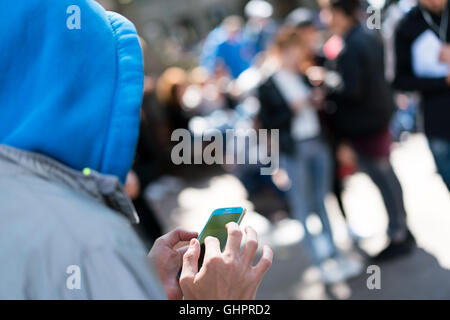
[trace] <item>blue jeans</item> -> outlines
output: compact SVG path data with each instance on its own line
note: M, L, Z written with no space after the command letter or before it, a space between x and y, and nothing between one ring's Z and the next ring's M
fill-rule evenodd
M450 191L450 141L444 139L436 138L428 138L429 142L430 148L434 158L437 168L438 172L442 177L449 191Z
M318 138L297 142L296 147L296 154L291 156L285 155L281 155L281 165L287 172L291 181L291 187L287 194L288 199L292 212L294 218L298 220L303 224L305 231L305 235L304 242L309 252L314 264L318 265L324 260L319 255L314 245L313 236L308 229L306 222L309 214L313 212L317 214L322 224L322 233L332 251L331 256L336 256L338 252L333 240L332 232L324 201L327 194L331 189L332 175L332 160L330 151L321 138Z

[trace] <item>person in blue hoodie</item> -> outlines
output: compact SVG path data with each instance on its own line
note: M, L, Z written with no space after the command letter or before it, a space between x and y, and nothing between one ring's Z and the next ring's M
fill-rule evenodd
M140 107L143 93L143 66L141 49L134 25L118 14L106 11L93 0L29 0L25 2L3 2L0 11L0 162L0 299L175 299L234 298L253 298L264 274L271 265L272 253L268 247L256 267L251 265L257 248L256 233L250 228L246 230L247 240L242 253L238 252L242 233L236 224L228 225L229 241L224 253L220 253L217 238L207 238L205 263L199 271L197 265L200 249L196 233L178 229L158 238L149 254L132 226L139 220L130 198L125 193L123 184L132 165L138 136ZM179 242L190 240L190 246L175 249ZM213 276L218 272L230 275L219 281ZM226 263L226 258L234 257L235 264ZM181 278L176 277L182 265ZM231 290L217 290L228 286Z

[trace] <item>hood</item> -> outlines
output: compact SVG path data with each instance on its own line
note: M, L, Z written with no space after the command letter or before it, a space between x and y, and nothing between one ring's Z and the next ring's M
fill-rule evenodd
M106 11L93 0L28 0L24 1L6 1L1 4L0 15L0 143L28 151L44 154L76 170L89 168L104 174L115 175L123 182L132 165L138 136L143 85L143 65L142 54L135 28L132 23L116 13Z

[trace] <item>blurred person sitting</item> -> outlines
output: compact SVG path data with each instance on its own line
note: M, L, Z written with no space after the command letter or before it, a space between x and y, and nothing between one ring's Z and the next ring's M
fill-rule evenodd
M450 127L448 123L450 116L450 12L448 0L419 0L419 4L410 11L400 22L397 28L395 38L395 45L396 67L394 85L399 90L420 92L422 97L422 109L424 118L425 132L439 173L442 177L449 191L450 189Z
M380 191L386 207L389 217L388 235L390 239L390 245L377 255L374 260L384 260L411 252L415 245L415 241L407 226L402 187L390 163L391 144L392 140L389 130L389 124L395 108L392 91L385 78L384 57L383 45L379 36L374 32L364 29L360 22L361 11L359 0L331 0L331 12L330 30L344 39L344 47L336 59L337 71L341 77L341 82L330 91L329 98L332 103L330 109L334 132L341 145L338 155L340 162L347 167L359 166L359 169L368 174Z
M228 242L224 252L220 252L218 239L209 237L205 240L206 256L201 270L197 265L200 249L196 233L178 229L157 239L149 254L131 226L139 221L135 210L122 185L133 162L139 128L139 113L143 91L143 66L141 50L135 28L132 23L116 13L106 11L93 0L80 0L76 3L83 17L80 28L69 29L64 18L73 1L31 0L25 4L5 2L0 13L0 32L3 48L0 58L0 118L4 120L0 132L0 299L165 299L252 299L272 260L272 251L265 246L263 257L254 268L252 264L258 245L254 230L247 227L245 248L240 252L242 233L237 224L228 224ZM71 283L73 271L78 269L79 282ZM177 249L183 241L191 241L190 246ZM183 264L181 279L176 276ZM28 22L19 26L16 21Z
M360 270L360 266L354 262L343 257L335 244L331 227L325 205L325 198L331 187L332 167L329 149L323 139L318 114L312 103L312 89L300 72L300 67L307 59L310 48L294 27L282 27L276 37L275 44L278 49L281 64L279 70L260 86L258 91L261 104L259 119L263 128L270 129L279 129L280 147L280 165L286 170L289 177L291 186L287 196L293 217L302 223L305 231L304 242L314 264L320 268L323 281L327 283L337 282L358 274ZM307 221L312 212L316 213L320 220L322 227L321 236L315 237L309 229ZM330 257L340 262L329 269L326 262Z

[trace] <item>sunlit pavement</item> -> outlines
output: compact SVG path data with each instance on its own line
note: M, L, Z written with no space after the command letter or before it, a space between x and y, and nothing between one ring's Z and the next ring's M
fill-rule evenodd
M360 276L332 286L325 286L320 283L317 270L310 267L306 253L301 244L304 229L296 221L284 220L275 226L270 224L267 219L252 211L254 205L247 200L247 193L239 181L231 175L223 174L187 184L175 179L166 179L163 183L146 190L150 197L167 229L179 226L192 230L200 231L212 211L220 207L244 206L250 211L243 221L243 225L250 225L258 231L261 244L268 244L273 248L275 256L273 266L262 283L257 298L264 299L450 299L450 196L439 176L435 172L435 167L423 135L415 135L395 147L392 157L392 162L403 186L409 226L416 238L419 248L410 255L393 261L381 264L381 290L368 290L367 281L370 274L366 273L366 268L370 263L354 250L343 219L337 210L336 201L330 196L327 205L338 245L346 254L362 261L365 265L363 272ZM366 238L359 245L369 254L375 254L387 243L384 234L387 224L387 215L382 202L380 194L371 181L364 174L358 174L347 181L344 199L352 229Z

